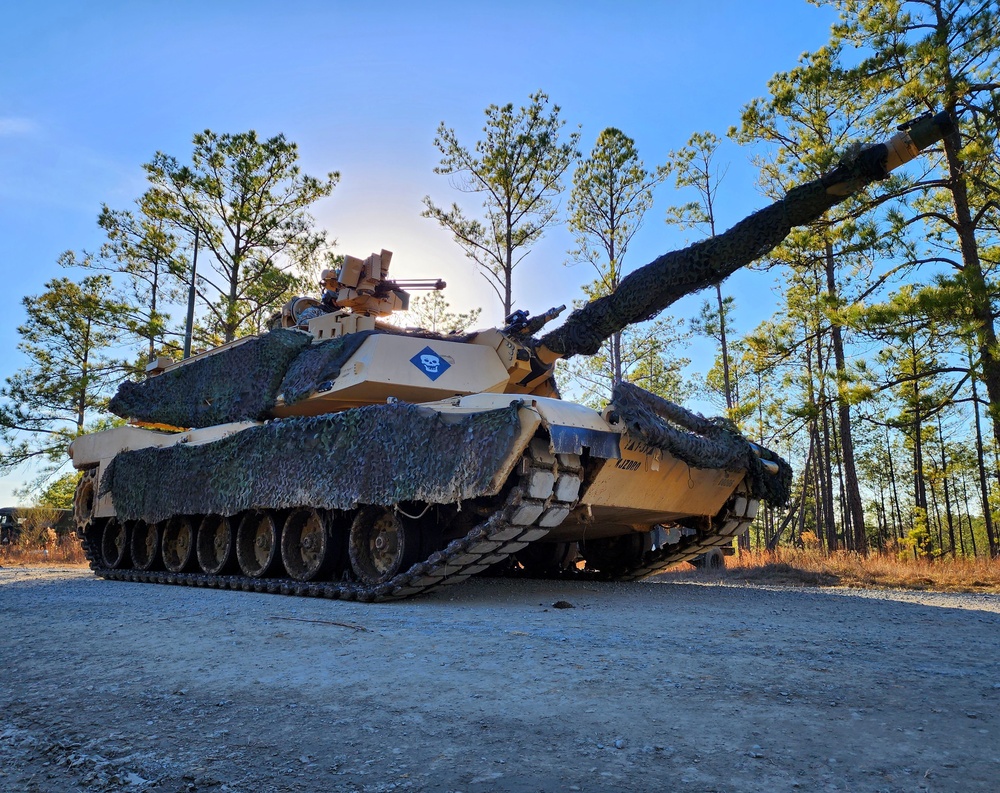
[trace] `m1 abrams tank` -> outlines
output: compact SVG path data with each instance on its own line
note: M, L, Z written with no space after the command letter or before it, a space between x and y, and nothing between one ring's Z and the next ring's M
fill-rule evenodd
M561 308L533 318L519 311L502 327L463 335L441 335L389 326L379 319L406 307L408 285L388 279L390 252L348 260L329 282L326 302L300 298L286 307L278 328L175 363L154 366L146 382L123 384L110 407L131 424L78 438L71 446L72 463L83 473L75 498L75 519L94 572L108 579L181 584L371 601L400 598L449 585L498 565L540 574L635 579L730 543L754 519L760 500L783 504L792 475L785 461L746 440L726 421L705 419L624 382L602 413L559 399L551 371L558 358L596 353L604 340L631 324L651 318L681 296L715 283L771 250L796 226L807 223L950 132L948 118L942 114L906 124L890 141L853 151L830 174L799 187L718 237L664 255L624 279L616 292L574 311L560 328L538 336Z

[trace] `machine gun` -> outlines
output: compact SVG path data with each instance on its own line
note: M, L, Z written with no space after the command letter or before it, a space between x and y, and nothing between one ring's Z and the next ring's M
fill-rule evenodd
M387 278L393 252L382 249L379 254L373 253L365 260L352 256L347 256L340 270L326 269L322 272L320 285L323 290L321 299L300 296L293 298L282 308L281 315L272 319L271 328L307 327L308 321L339 312L342 318L348 308L354 319L350 327L357 329L357 318L386 317L397 311L409 310L410 291L442 290L447 286L443 279L417 279L399 280ZM362 328L375 327L371 322L362 322ZM329 332L329 322L324 322L324 330Z
M387 276L393 253L384 249L378 254L372 254L365 260L348 255L335 277L332 270L324 271L324 287L335 295L334 300L338 308L349 308L355 313L370 316L389 316L392 312L409 310L409 291L445 289L446 283L440 279L391 280Z

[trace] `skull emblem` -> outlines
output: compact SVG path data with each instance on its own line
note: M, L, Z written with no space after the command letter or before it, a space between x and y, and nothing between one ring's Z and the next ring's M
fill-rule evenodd
M437 354L430 346L424 348L410 359L411 363L422 371L431 381L435 381L442 375L449 370L452 364L448 359Z

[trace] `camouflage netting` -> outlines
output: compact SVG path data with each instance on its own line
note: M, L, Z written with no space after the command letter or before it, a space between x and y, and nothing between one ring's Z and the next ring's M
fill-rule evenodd
M277 420L204 445L179 445L122 452L115 457L101 481L100 494L111 493L117 514L123 519L157 522L178 514L210 514L233 515L247 509L277 509L303 506L349 510L358 504L389 505L404 501L451 503L487 494L493 475L510 452L518 432L517 401L507 408L474 414L455 422L446 422L434 411L406 403L365 407L332 415Z
M301 353L289 366L281 383L279 393L287 404L292 404L308 397L317 390L328 390L339 375L343 365L360 347L369 337L382 331L370 330L350 334L312 345Z
M793 471L788 463L774 453L762 448L761 452L765 459L775 462L780 469L776 476L766 472L751 445L729 420L718 418L707 419L624 381L615 387L611 407L615 415L624 422L631 436L639 438L648 445L661 449L695 468L717 468L727 470L745 470L752 496L775 506L785 506L789 497Z
M121 417L187 428L212 426L224 423L267 419L279 393L288 405L306 399L315 392L329 389L343 365L371 335L394 334L424 339L466 342L470 336L437 334L426 331L396 331L381 329L350 334L313 345L311 336L294 330L278 329L218 353L204 357L141 382L124 382L109 405L110 411Z
M263 419L273 405L287 367L311 342L311 336L291 330L275 330L217 354L204 357L141 382L124 382L109 405L110 411L122 417L183 427L206 427L231 422Z
M565 357L581 354L596 354L604 341L632 324L653 318L679 298L720 282L737 270L767 254L785 238L793 227L815 221L829 209L846 198L848 193L827 193L827 184L838 184L850 193L887 174L884 166L885 146L877 146L855 153L830 175L793 189L781 200L755 213L720 235L664 255L624 278L614 293L596 300L573 312L563 325L540 338L537 343Z

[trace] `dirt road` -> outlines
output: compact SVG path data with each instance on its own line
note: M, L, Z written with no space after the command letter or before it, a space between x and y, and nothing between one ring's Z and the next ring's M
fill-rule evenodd
M780 590L651 582L623 585L478 580L439 594L389 605L368 605L234 592L98 581L82 570L0 570L0 791L464 791L998 791L1000 782L1000 596L857 593L835 590Z

